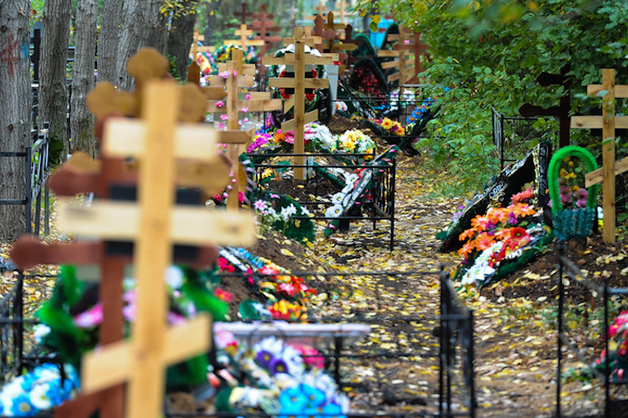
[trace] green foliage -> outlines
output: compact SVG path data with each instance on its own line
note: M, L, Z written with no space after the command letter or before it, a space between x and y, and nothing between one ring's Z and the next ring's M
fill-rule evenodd
M464 189L481 185L498 167L497 157L492 154L491 105L506 116L518 116L518 109L524 102L547 107L557 105L565 91L562 86L541 87L535 80L541 72L558 73L566 65L570 65L572 114L586 114L600 106L599 100L586 98L586 84L601 84L601 68L617 68L616 84L628 84L628 62L625 58L628 52L628 0L538 0L534 1L494 0L489 2L461 0L359 0L356 8L363 13L379 14L393 12L401 22L424 34L432 58L424 75L434 84L452 88L443 98L443 103L437 117L428 127L429 137L422 139L420 144L434 159L460 177ZM593 141L589 131L580 130L573 133L572 143L588 145L600 150L600 139ZM546 120L545 132L554 130L554 121ZM617 104L618 113L624 109L625 104L621 99ZM426 91L424 96L428 97L432 92Z

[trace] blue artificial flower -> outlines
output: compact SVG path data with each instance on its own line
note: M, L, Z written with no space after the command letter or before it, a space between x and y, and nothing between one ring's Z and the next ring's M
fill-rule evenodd
M8 412L10 416L23 417L34 416L38 411L31 403L29 395L26 393L22 393L15 397L12 401L10 408Z
M305 384L298 385L298 387L303 393L308 400L308 406L314 408L320 407L325 403L326 399L325 393L319 389L310 386Z
M342 414L342 410L341 406L337 404L332 402L333 403L329 403L322 408L322 411L323 415L327 416L330 418L348 418L344 415L340 415Z
M301 390L300 391L298 386L294 388L289 388L285 390L280 394L279 398L279 402L281 405L281 409L279 413L289 415L300 415L307 408L308 404L308 399Z

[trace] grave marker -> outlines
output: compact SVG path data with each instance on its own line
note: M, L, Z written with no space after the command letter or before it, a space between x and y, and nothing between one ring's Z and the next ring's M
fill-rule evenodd
M304 125L316 121L318 117L318 110L305 114L305 89L328 88L330 83L327 79L305 79L306 65L326 65L333 64L333 57L318 57L305 53L305 45L313 47L315 42L313 38L305 38L303 28L295 28L294 37L284 39L284 45L294 44L295 50L293 54L288 53L281 57L266 58L266 63L270 65L285 65L294 66L294 78L270 78L269 87L282 88L295 88L291 103L286 102L284 114L294 107L294 119L282 124L281 128L283 132L295 130L294 146L294 154L304 154ZM295 179L304 179L303 167L294 167ZM296 166L303 165L303 156L295 157Z
M266 6L265 4L261 6L261 13L252 15L258 20L254 20L250 26L260 33L252 38L258 40L263 40L264 42L260 47L260 61L266 55L267 47L268 46L281 41L281 36L269 35L268 32L278 32L281 28L278 26L273 26L276 24L270 19L274 19L274 14L267 14L266 10ZM261 65L260 69L264 67Z
M253 35L253 31L247 28L246 24L241 24L240 29L235 31L235 35L240 35L240 40L224 40L223 43L225 45L233 45L240 46L244 51L250 46L260 46L264 45L265 41L260 39L249 39L249 37Z
M401 24L399 27L399 34L390 34L387 39L390 41L397 41L393 47L393 50L381 50L377 53L379 57L391 57L397 59L393 61L382 63L382 69L398 69L398 72L390 75L387 80L389 82L398 81L400 87L410 82L417 82L419 73L421 72L420 57L427 48L425 45L420 42L420 34L415 33L410 38L411 30ZM414 61L409 60L410 56L414 56Z
M67 203L60 204L59 223L62 228L81 234L114 239L135 239L138 289L137 317L129 343L122 341L104 347L84 357L82 370L82 389L87 395L128 381L127 417L139 418L160 416L165 379L164 374L165 366L206 350L210 340L210 319L206 316L200 316L181 326L166 328L167 301L163 279L165 270L171 262L171 242L195 244L219 241L227 245L240 245L251 242L252 228L251 218L236 214L211 215L203 208L172 208L175 173L175 160L172 155L187 158L191 155L211 161L216 152L211 145L199 150L193 137L176 138L176 114L180 93L174 82L153 82L145 87L145 136L137 138L138 128L127 131L128 125L118 127L119 120L110 120L106 126L103 152L114 157L132 156L141 158L139 197L139 208L127 203L97 202L91 207L73 207ZM199 225L215 228L204 234L199 232ZM202 135L207 142L212 143L211 129ZM116 142L110 140L121 135L125 137ZM134 217L137 223L130 222L127 217ZM114 213L123 214L124 218L117 217Z
M616 217L615 208L615 176L628 170L628 158L615 162L615 128L628 128L628 116L615 116L615 98L628 98L628 85L615 86L615 69L603 69L603 85L587 85L587 95L603 97L603 103L602 116L572 116L571 121L571 128L578 129L602 129L603 167L586 175L585 188L603 181L603 210L604 214L603 231L603 238L605 242L615 242Z

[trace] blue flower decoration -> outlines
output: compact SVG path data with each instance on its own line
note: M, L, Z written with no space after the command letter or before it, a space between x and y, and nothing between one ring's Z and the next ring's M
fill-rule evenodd
M27 393L23 393L13 398L9 412L10 416L24 417L33 416L38 412L31 403L29 395Z
M279 397L279 401L281 405L280 413L290 415L301 415L308 405L308 399L300 389L299 391L299 387L286 389L282 392ZM281 418L287 418L286 416Z

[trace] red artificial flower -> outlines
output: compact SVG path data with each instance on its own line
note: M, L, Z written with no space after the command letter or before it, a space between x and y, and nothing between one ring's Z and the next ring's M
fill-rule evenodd
M233 295L230 293L219 288L215 288L214 295L221 300L227 302L231 302L233 299Z
M315 94L313 93L308 93L310 94L305 94L305 97L307 101L312 102L315 98Z

